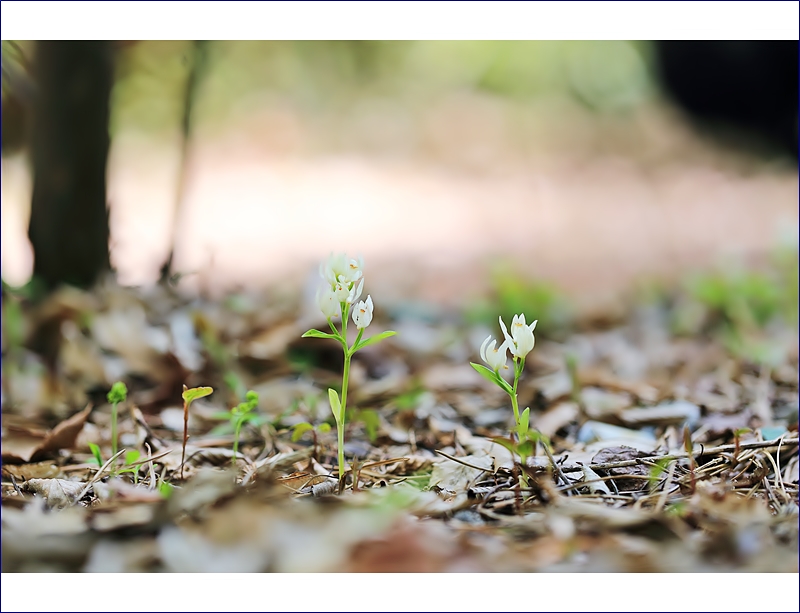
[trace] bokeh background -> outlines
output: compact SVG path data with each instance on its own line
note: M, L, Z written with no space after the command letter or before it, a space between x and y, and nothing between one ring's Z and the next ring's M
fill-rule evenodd
M759 266L778 249L797 250L797 41L699 43L630 41L116 41L83 54L101 53L110 67L107 178L110 262L122 284L148 285L167 275L189 291L308 284L318 262L334 249L365 255L373 292L389 299L413 296L449 304L483 291L500 270L548 284L595 303L645 279L677 278L713 266ZM71 97L80 88L64 73L55 85L42 84L41 45L31 41L3 41L2 277L14 287L28 282L35 263L28 235L34 179L36 116L44 95ZM42 213L44 225L60 223Z

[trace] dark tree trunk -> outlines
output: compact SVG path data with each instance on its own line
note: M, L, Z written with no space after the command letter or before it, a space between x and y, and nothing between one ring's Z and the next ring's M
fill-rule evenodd
M35 67L38 88L34 118L32 152L34 179L29 235L34 253L34 275L51 288L63 283L84 287L92 285L110 266L108 246L109 234L106 195L106 164L109 145L109 101L113 75L111 43L104 41L42 41L37 44Z

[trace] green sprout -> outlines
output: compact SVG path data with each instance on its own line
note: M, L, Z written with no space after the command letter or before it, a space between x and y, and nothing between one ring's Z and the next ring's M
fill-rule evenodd
M241 429L245 423L252 421L258 417L256 413L252 412L258 407L259 395L255 392L251 390L246 393L245 401L230 410L230 419L234 429L234 442L232 463L236 461L237 457Z
M100 448L97 444L93 443L89 443L89 447L92 453L93 457L93 461L99 466L103 466L103 461L101 452Z
M137 450L131 450L126 452L125 457L124 467L118 471L119 474L128 473L132 473L134 483L138 485L139 469L140 467L137 463L142 454Z
M118 381L112 385L112 389L108 392L107 397L108 402L112 404L112 455L116 454L118 450L117 425L117 411L118 405L126 400L127 396L127 388L125 384Z
M313 456L316 460L318 456L318 435L321 434L330 432L331 428L330 423L324 422L315 427L315 426L308 422L302 422L293 426L293 432L291 438L292 442L297 442L305 433L310 432L312 433L313 445Z
M328 390L330 405L337 427L339 478L343 480L345 473L344 450L344 435L350 367L352 357L358 350L397 334L393 331L385 331L367 339L363 339L364 331L373 319L373 302L370 295L366 301L355 302L361 295L364 283L362 276L363 260L348 259L344 253L330 256L320 269L321 275L326 282L324 287L317 293L317 302L333 333L327 333L312 329L301 335L307 337L333 339L341 344L344 354L344 365L341 392L341 398L333 388ZM351 346L347 343L347 328L351 307L353 320L358 330L357 337ZM341 316L341 330L332 322L336 316Z
M187 388L184 384L182 396L184 403L184 426L181 463L180 468L180 478L183 479L183 471L185 460L186 445L188 440L188 425L189 407L193 401L207 396L214 392L212 387Z

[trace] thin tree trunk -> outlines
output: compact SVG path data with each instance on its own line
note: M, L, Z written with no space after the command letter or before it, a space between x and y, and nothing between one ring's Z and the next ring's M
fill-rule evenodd
M113 75L111 43L106 41L42 41L37 44L35 66L38 89L35 108L32 150L34 181L29 234L34 253L34 275L51 289L63 283L89 288L110 266L108 245L109 233L106 194L106 165L109 146L109 101Z

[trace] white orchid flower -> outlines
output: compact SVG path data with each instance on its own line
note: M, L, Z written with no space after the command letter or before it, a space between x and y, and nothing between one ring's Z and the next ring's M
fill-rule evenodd
M332 289L327 284L317 292L316 298L319 308L328 320L340 314L339 313L340 307L340 302Z
M342 252L337 254L331 254L325 262L320 267L320 275L333 286L340 282L347 285L356 281L363 276L363 258L354 259L350 259Z
M348 273L345 275L348 281L354 282L359 280L363 275L363 265L364 267L363 257L360 256L356 259L350 259L348 266Z
M371 323L373 316L373 302L370 295L368 295L367 300L359 302L354 309L352 317L358 329L364 329Z
M347 296L345 300L348 304L352 304L356 302L362 293L364 284L363 278L359 283L354 283L352 288Z
M486 338L481 347L480 352L481 357L489 366L493 370L497 372L501 369L507 369L507 353L509 342L507 340L502 343L499 348L495 348L497 341L490 336Z
M499 322L512 354L515 358L524 358L533 349L535 342L533 331L539 320L535 320L529 327L526 323L524 314L514 315L512 320L510 336L501 316Z
M347 301L348 298L351 293L348 283L343 280L343 278L339 278L341 279L335 283L332 290L336 298L339 303Z
M347 256L343 253L336 254L331 254L320 266L320 275L333 286L339 281L339 277L344 274L345 270L347 267Z

